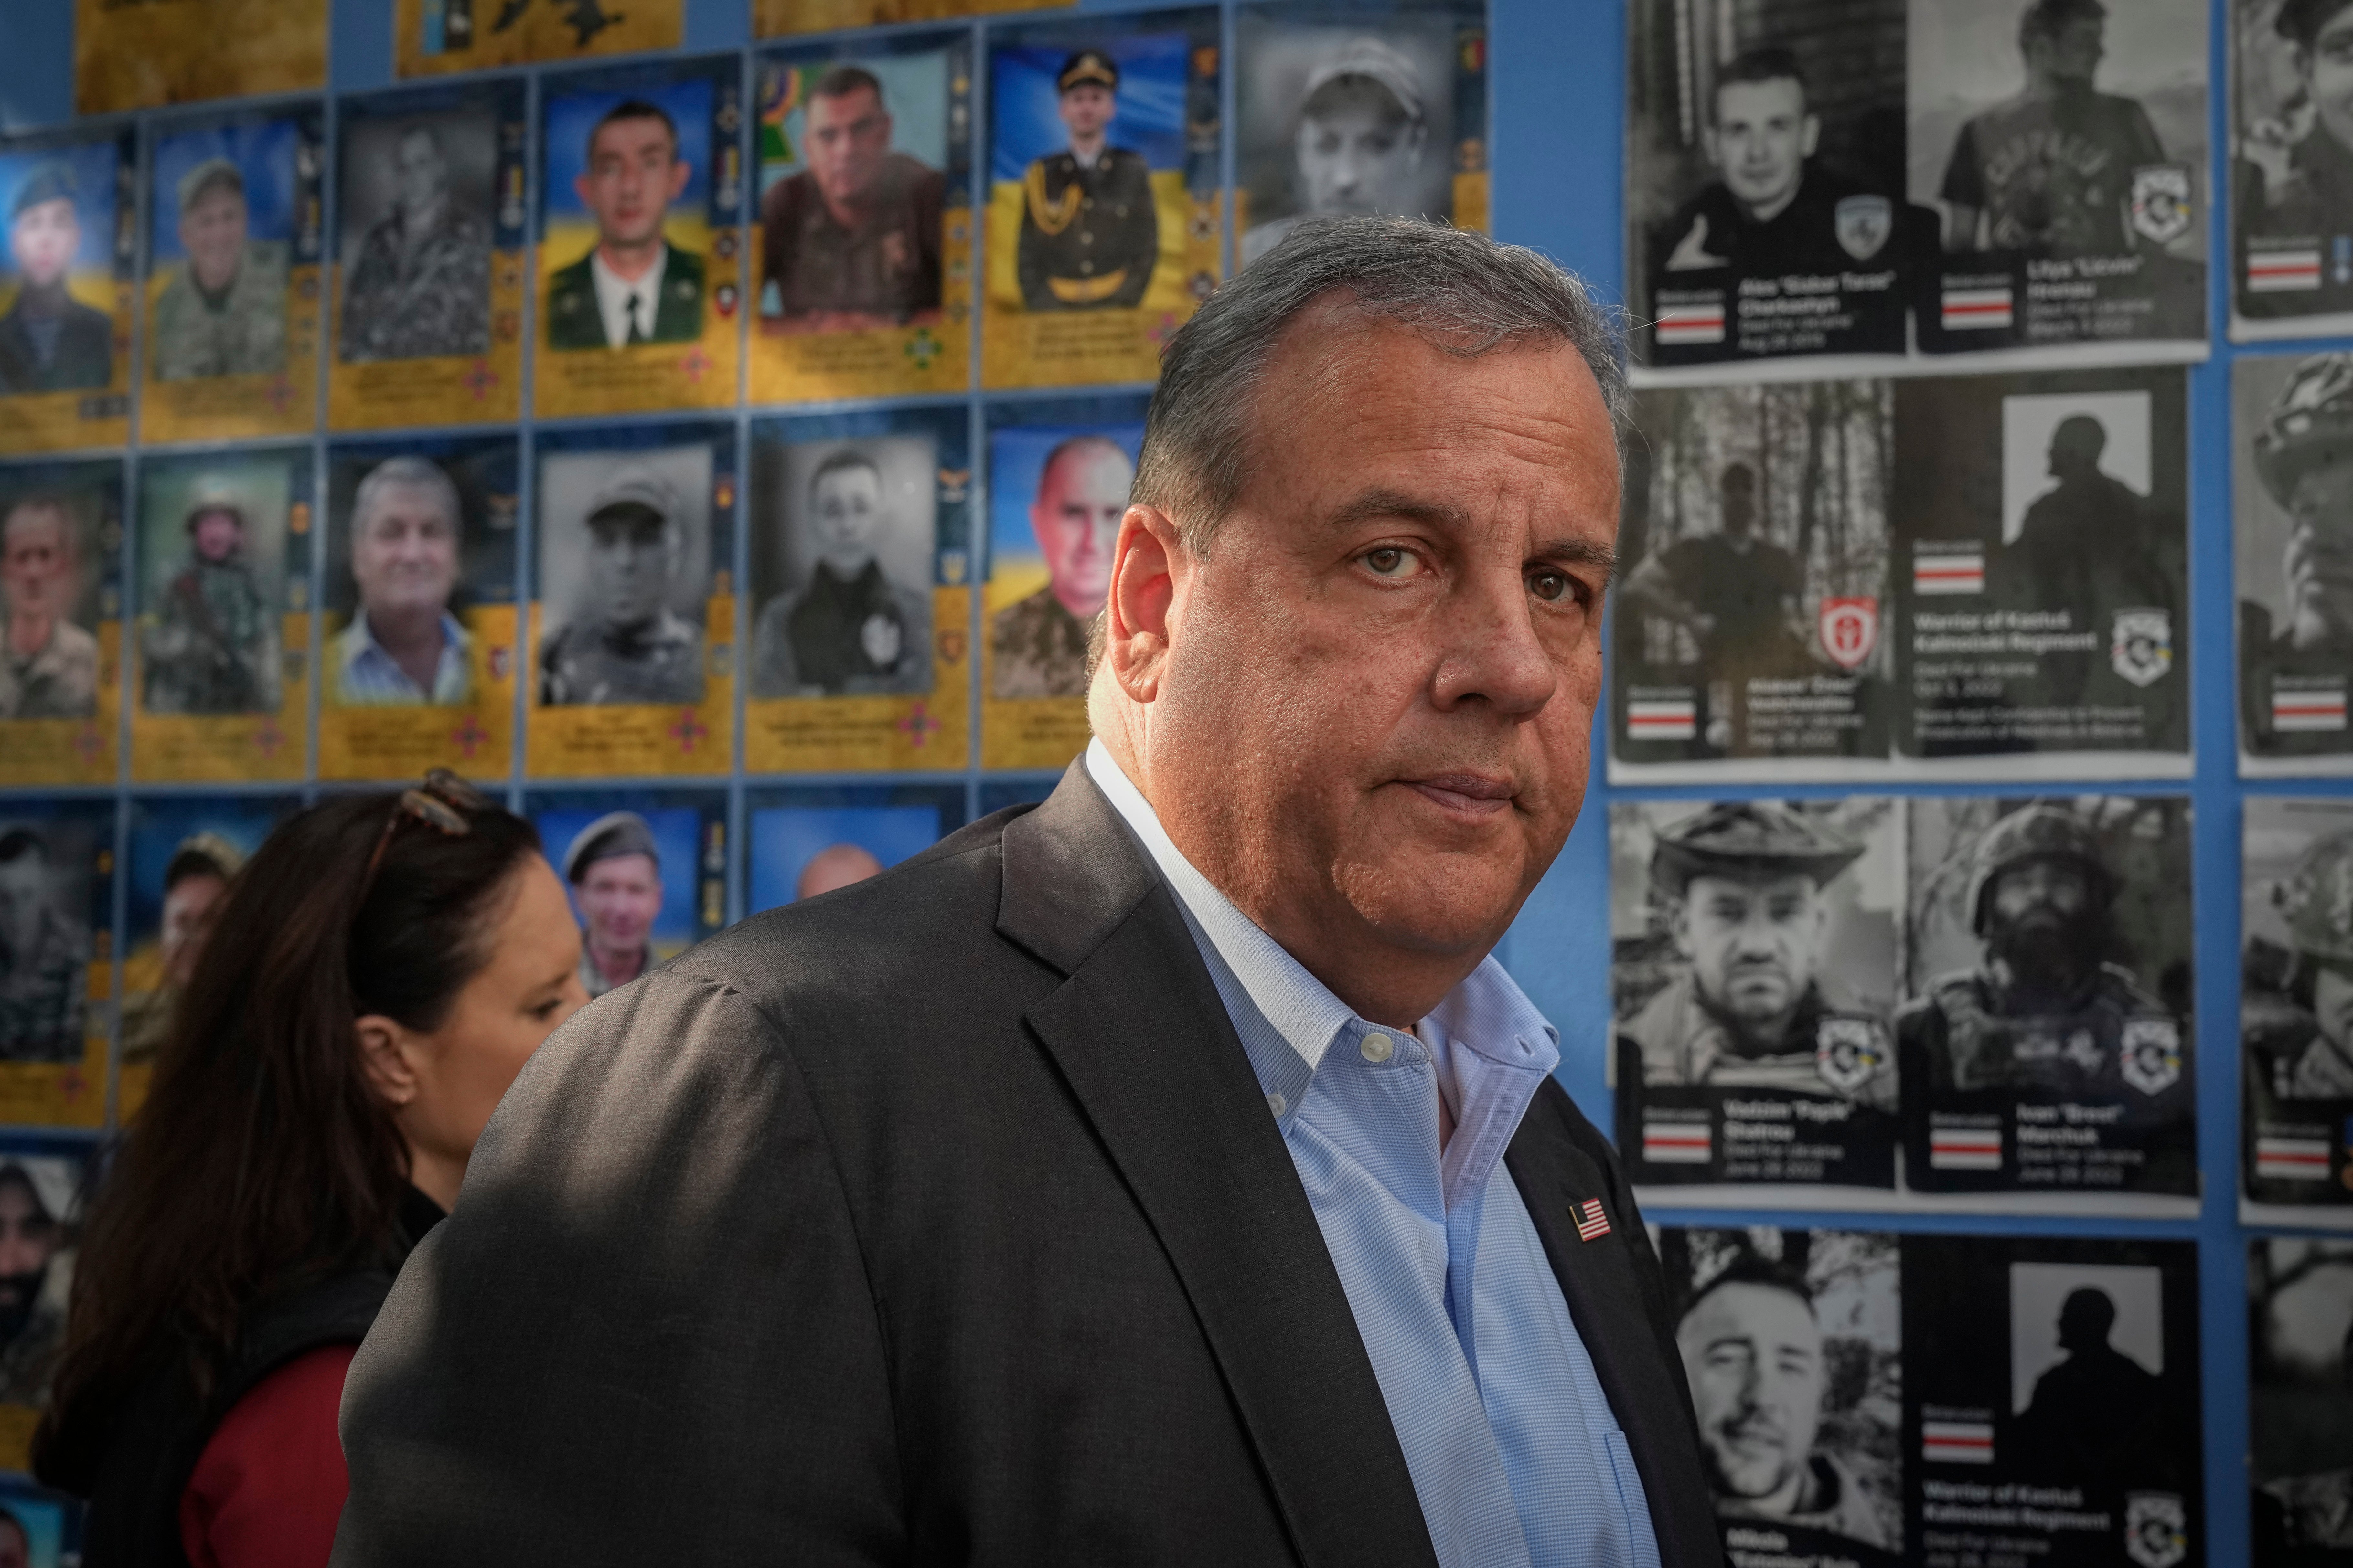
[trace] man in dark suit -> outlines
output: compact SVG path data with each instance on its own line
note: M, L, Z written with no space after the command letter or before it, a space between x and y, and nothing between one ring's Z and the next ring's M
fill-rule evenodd
M1568 834L1583 799L1620 489L1616 339L1578 284L1535 254L1412 219L1315 220L1217 293L1169 344L1114 557L1089 699L1096 741L1045 804L992 816L877 879L765 914L592 1005L527 1066L484 1135L454 1215L413 1258L352 1370L342 1411L352 1485L334 1561L344 1568L401 1563L1277 1564L1719 1568L1720 1545L1658 1267L1616 1156L1552 1079L1557 1037L1489 954Z
M78 191L70 166L60 163L37 168L20 185L11 204L10 251L19 284L15 300L0 322L0 395L103 388L112 377L114 336L111 320L103 312L73 298L68 277L81 247L82 234L76 208Z
M588 255L553 275L548 281L548 343L554 350L577 350L692 342L702 335L706 282L705 260L700 254L671 246L662 231L668 206L684 193L691 165L680 156L675 123L666 110L649 101L628 99L604 114L589 135L586 167L574 182L581 203L596 221L599 238Z
M1017 274L1026 306L1033 311L1135 306L1142 299L1158 258L1159 229L1149 165L1140 153L1108 144L1107 129L1117 112L1118 67L1107 53L1085 48L1071 55L1058 72L1059 112L1070 133L1069 149L1031 162L1025 174L1023 212L1017 248Z

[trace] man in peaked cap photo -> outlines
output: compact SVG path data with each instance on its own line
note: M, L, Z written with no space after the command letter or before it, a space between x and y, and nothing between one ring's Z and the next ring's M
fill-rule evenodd
M2241 730L2248 752L2266 756L2338 754L2353 747L2341 718L2332 726L2301 717L2299 710L2316 700L2324 708L2343 701L2353 664L2353 353L2313 355L2295 365L2253 440L2253 459L2263 487L2289 521L2281 560L2284 598L2278 612L2254 597L2242 597L2239 605Z
M707 263L702 254L670 244L663 228L670 205L682 195L691 176L691 163L681 155L675 121L656 103L631 98L608 110L590 132L582 171L574 181L580 204L595 222L597 238L588 254L547 279L547 347L565 351L691 342L702 335Z
M340 1433L352 1482L332 1558L339 1568L787 1563L856 1568L1327 1565L1364 1568L1722 1568L1724 1555L1657 1258L1623 1164L1556 1081L1558 1034L1493 955L1582 808L1603 674L1601 626L1620 502L1621 340L1605 310L1551 260L1464 230L1399 218L1321 218L1219 287L1167 344L1117 542L1088 698L1093 742L1043 804L1001 810L863 882L759 914L582 1009L526 1063L476 1148L453 1214L411 1256L343 1384Z
M235 163L216 156L185 173L176 185L177 233L186 258L154 300L148 324L150 379L164 382L242 374L272 374L285 367L289 257L284 242L251 238L245 177Z
M593 500L584 524L586 540L585 582L576 612L548 641L541 655L542 702L548 705L681 704L700 702L704 689L702 629L670 607L686 563L679 499L667 480L647 467L623 467L610 477Z
M152 622L142 627L145 708L153 713L229 714L269 711L278 706L280 628L247 556L251 516L247 500L233 486L209 480L198 485L184 523L190 545L186 564L169 578Z
M94 389L109 385L112 376L114 332L109 315L72 297L69 279L83 241L76 204L79 193L71 167L58 162L36 168L17 188L10 203L9 252L19 288L0 324L0 395Z
M1422 89L1412 63L1387 41L1367 36L1350 39L1313 68L1306 80L1293 141L1292 183L1297 212L1251 226L1241 237L1240 252L1244 266L1274 246L1303 218L1319 215L1408 215L1413 206L1430 135Z
M1640 1050L1644 1085L1710 1084L1858 1100L1883 1110L1894 1108L1895 1080L1885 1024L1872 1013L1839 1005L1821 975L1830 910L1824 891L1862 855L1864 847L1820 818L1769 801L1715 805L1658 834L1651 868L1652 896L1669 905L1675 944L1689 966L1619 1029Z
M650 932L663 903L659 852L649 824L638 813L620 809L597 818L577 833L565 854L562 868L585 928L578 977L592 999L631 981L650 967Z
M1134 307L1149 284L1159 252L1159 225L1149 166L1140 153L1110 144L1106 132L1117 113L1120 68L1108 53L1089 47L1071 54L1057 73L1059 113L1069 132L1069 148L1030 163L1025 176L1023 214L1018 242L1018 278L1024 302L1033 311Z
M2060 804L2035 801L1999 819L1980 836L1972 852L1966 905L1983 952L1975 969L1936 978L1896 1017L1899 1051L1907 1064L1917 1059L1938 1091L2029 1087L2120 1093L2126 1084L2150 1099L2183 1082L2179 1020L2163 1002L2141 989L2131 971L2105 961L2113 932L2111 908L2119 889L2097 839L2076 812Z

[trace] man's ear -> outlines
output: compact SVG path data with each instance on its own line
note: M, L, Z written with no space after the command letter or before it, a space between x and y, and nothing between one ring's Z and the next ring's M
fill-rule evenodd
M1171 638L1171 615L1177 572L1189 563L1175 522L1155 506L1131 505L1123 517L1115 545L1106 610L1104 658L1120 687L1133 701L1148 702L1155 699Z
M1817 115L1809 112L1803 122L1800 142L1801 156L1808 157L1814 155L1818 145L1820 129L1820 121Z
M669 186L669 200L675 201L681 195L691 177L691 163L683 158L674 159Z
M374 1093L384 1104L396 1110L411 1102L418 1092L417 1076L410 1054L414 1037L404 1026L382 1015L365 1015L355 1020L353 1029L363 1075Z

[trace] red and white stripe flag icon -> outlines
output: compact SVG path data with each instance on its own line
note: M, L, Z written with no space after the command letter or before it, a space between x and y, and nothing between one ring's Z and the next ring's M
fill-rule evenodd
M2322 286L2322 255L2317 246L2308 248L2263 252L2249 255L2246 266L2246 286L2250 293L2316 290Z
M2327 1140L2270 1136L2259 1136L2256 1142L2256 1173L2259 1178L2295 1181L2326 1181L2329 1175L2330 1146Z
M1933 1169L1968 1170L2000 1170L2002 1160L2002 1136L1999 1128L1933 1128L1930 1136L1929 1165Z
M1994 1455L1994 1428L1990 1422L1924 1420L1922 1426L1922 1458L1929 1462L1991 1464Z
M1578 1206L1577 1231L1581 1241L1589 1242L1610 1234L1611 1225L1599 1199L1588 1199Z

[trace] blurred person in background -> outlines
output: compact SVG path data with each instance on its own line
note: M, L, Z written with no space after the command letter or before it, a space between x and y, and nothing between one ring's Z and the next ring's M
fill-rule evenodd
M595 820L575 837L563 859L564 873L572 889L586 936L577 971L586 996L591 1000L635 979L651 966L650 931L660 913L663 894L658 847L648 821L638 814L624 810L609 813Z
M46 1483L90 1500L87 1561L284 1568L326 1563L348 1481L335 1426L344 1372L408 1251L452 1204L477 1137L523 1061L584 1000L576 974L580 943L564 892L531 826L438 770L418 790L332 799L275 831L236 879L172 1022L149 1098L94 1205L81 1247L50 1411L36 1438L36 1468Z

